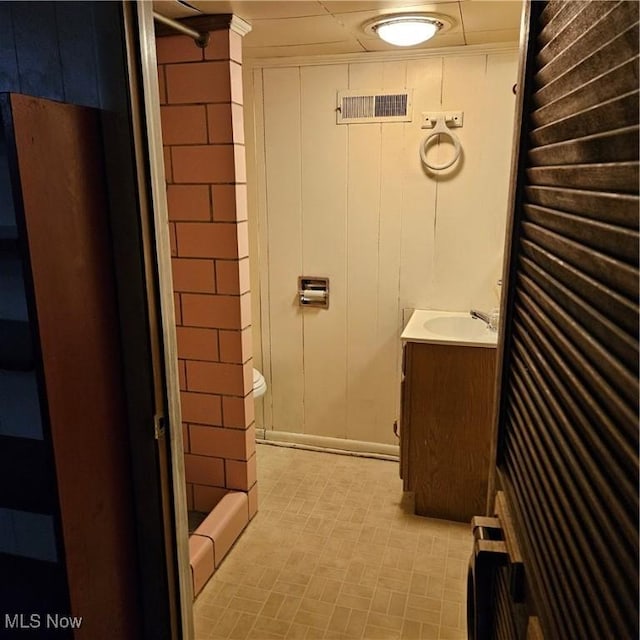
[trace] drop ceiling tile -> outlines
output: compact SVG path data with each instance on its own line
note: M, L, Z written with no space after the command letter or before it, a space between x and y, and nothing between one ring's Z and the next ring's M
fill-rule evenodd
M360 53L366 50L354 39L349 41L311 45L278 46L262 47L245 47L243 50L243 56L247 59L251 59L279 57L285 58L297 56L309 56L339 54Z
M481 2L477 1L466 1L460 3L465 32L486 31L490 31L508 29L519 29L522 7L523 3L519 0L499 1L494 0Z
M467 32L466 36L467 44L471 45L507 42L511 42L515 45L519 44L520 33L520 29L504 29L502 30L481 31Z
M299 17L319 15L326 15L327 12L317 0L283 0L279 1L271 0L258 1L254 0L189 0L189 3L196 7L206 14L221 13L233 13L248 21L256 19L269 19Z
M334 14L339 14L364 11L383 11L387 13L400 10L405 11L409 8L422 11L429 11L434 10L431 5L446 3L451 3L451 0L431 0L428 4L416 2L416 0L381 0L377 1L359 0L328 0L330 1L320 0L321 4Z
M349 30L345 28L332 16L327 14L323 16L305 17L282 19L252 20L252 30L244 39L245 45L254 47L261 46L271 46L317 44L325 42L338 42L343 41L351 37Z

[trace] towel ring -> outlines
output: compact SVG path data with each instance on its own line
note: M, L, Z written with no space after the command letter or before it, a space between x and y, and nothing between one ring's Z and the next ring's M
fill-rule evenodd
M439 118L431 134L425 138L420 147L420 156L422 161L427 168L437 171L446 169L452 166L459 158L462 150L460 142L456 135L449 129L445 123L443 118ZM429 163L426 156L426 149L429 142L432 138L439 135L444 135L449 137L454 146L454 155L452 159L440 165L434 165Z

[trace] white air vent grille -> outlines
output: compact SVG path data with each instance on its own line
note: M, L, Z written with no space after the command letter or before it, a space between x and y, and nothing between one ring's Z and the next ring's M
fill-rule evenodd
M337 124L384 122L399 122L411 120L411 102L412 94L406 90L401 92L386 92L382 93L370 92L364 93L360 91L344 91L338 92L337 109Z

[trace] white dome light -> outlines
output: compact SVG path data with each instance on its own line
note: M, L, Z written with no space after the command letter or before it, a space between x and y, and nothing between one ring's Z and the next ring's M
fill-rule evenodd
M396 46L412 46L425 42L430 39L438 32L442 25L439 21L433 19L417 16L408 16L406 17L398 17L382 20L373 26L373 29L382 40Z

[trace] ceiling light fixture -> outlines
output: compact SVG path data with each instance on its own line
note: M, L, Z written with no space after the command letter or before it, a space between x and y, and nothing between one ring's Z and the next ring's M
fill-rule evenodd
M453 25L451 21L438 15L430 14L393 14L380 16L364 24L364 30L368 33L376 35L386 42L396 46L413 46L427 41L443 29L447 29Z

